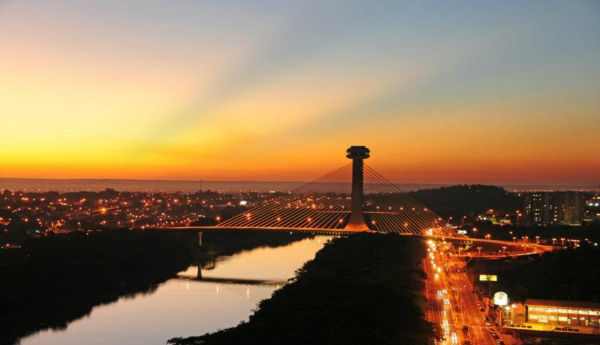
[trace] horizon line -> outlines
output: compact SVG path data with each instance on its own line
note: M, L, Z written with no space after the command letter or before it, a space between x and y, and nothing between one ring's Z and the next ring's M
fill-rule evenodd
M89 181L125 181L136 182L189 183L260 183L264 184L273 183L308 183L312 181L302 181L296 180L292 181L274 180L268 180L264 181L258 180L206 180L200 179L196 180L182 179L137 179L115 178L38 178L16 177L0 177L0 181L12 180L27 181ZM512 187L562 187L586 189L593 189L600 190L600 185L583 185L550 183L546 184L510 183L512 184L496 183L461 183L457 182L447 183L414 182L410 183L392 182L393 184L415 186L424 185L444 187L445 186L471 186L475 185L488 186L496 186L505 188Z

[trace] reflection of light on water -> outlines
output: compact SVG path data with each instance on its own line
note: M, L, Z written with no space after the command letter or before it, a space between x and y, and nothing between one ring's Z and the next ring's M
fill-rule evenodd
M318 237L295 242L289 245L274 248L264 247L242 252L216 261L219 267L204 265L206 271L198 275L198 264L191 266L175 278L160 284L156 290L149 294L137 294L130 298L122 298L113 303L95 307L90 315L70 324L66 330L58 332L52 330L44 331L23 339L22 345L76 345L88 343L91 338L97 345L109 345L122 343L122 339L132 339L128 344L160 345L175 335L188 336L217 331L220 328L230 327L248 318L260 302L271 297L275 291L285 286L286 282L303 263L314 258L315 254L331 237ZM139 324L144 324L157 342L148 342L147 335L139 333ZM137 315L134 317L123 317L123 315Z

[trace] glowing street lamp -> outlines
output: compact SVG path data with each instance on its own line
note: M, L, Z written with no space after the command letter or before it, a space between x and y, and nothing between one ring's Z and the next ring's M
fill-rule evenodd
M479 256L481 257L481 253L482 247L480 246L478 247L477 248L479 252Z

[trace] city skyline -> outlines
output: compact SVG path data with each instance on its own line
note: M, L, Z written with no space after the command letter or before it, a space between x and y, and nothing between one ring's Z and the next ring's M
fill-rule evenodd
M262 2L255 6L239 0L225 3L84 1L24 2L7 1L0 3L0 110L3 127L3 143L0 147L0 178L61 178L265 181L308 181L344 163L338 153L351 145L366 145L376 153L368 163L394 182L433 184L474 183L525 185L598 186L600 166L600 148L595 143L599 131L600 45L596 34L600 28L600 5L594 1L571 3L555 1L461 3L460 7L444 1L423 5L394 2Z

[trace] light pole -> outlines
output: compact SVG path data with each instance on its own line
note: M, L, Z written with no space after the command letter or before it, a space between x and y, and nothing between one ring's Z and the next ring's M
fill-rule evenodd
M552 238L552 240L553 246L554 246L557 239L556 238Z
M540 236L535 236L536 240L536 243L539 244L540 242L539 243Z
M565 244L565 238L561 238L562 245L564 248Z
M504 246L502 247L503 251L503 254L507 253L506 252L506 248L508 247Z
M479 257L481 257L481 251L482 247L478 246L480 247L477 247L477 248L479 252Z

